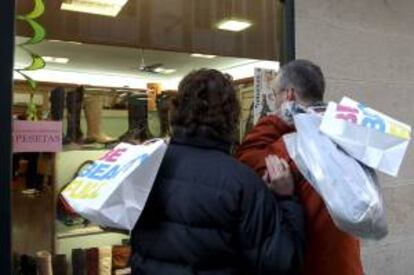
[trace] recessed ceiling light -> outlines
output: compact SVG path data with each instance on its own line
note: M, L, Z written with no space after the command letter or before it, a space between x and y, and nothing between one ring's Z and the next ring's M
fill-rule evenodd
M163 69L165 70L161 73L167 74L171 74L177 71L174 69Z
M203 58L210 59L216 58L216 55L210 55L195 53L194 53L190 55L193 57L199 58Z
M129 0L63 0L61 7L62 10L73 11L77 12L94 14L107 16L116 17L124 6Z
M247 20L235 19L227 19L218 23L217 26L218 29L223 30L237 32L243 31L252 26L252 24L251 22Z
M61 64L67 64L69 62L69 58L59 57L44 56L41 58L43 58L45 62Z
M49 39L51 40L47 40L50 42L55 43L64 43L78 45L82 45L82 42L72 41L66 41L54 39Z
M158 73L162 73L164 70L164 68L160 67L157 68L156 69L155 67L154 72Z
M157 67L159 68L154 69L154 72L164 74L171 74L177 71L174 69L168 69L161 67Z

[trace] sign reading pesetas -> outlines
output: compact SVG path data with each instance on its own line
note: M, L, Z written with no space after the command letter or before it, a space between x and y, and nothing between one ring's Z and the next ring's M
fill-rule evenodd
M58 152L62 150L62 122L58 121L39 121L35 122L33 121L13 120L13 152Z

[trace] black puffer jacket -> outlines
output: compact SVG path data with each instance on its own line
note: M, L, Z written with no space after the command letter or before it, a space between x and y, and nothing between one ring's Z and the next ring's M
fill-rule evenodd
M145 209L132 234L132 270L134 275L219 275L294 274L300 265L304 246L304 225L301 206L292 199L278 200L265 188L263 182L254 172L234 159L228 153L230 147L223 143L196 137L175 137L171 141Z

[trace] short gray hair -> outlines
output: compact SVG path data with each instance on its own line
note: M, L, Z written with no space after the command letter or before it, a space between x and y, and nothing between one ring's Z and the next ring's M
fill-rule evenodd
M301 99L305 101L312 102L323 101L324 94L325 90L325 80L322 71L320 67L310 61L306 60L302 60L298 59L290 62L281 67L279 81L279 89L281 90L294 89L298 94Z

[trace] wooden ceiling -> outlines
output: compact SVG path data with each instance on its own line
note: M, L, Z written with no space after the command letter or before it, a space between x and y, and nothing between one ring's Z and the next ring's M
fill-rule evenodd
M85 43L176 51L181 52L193 52L260 59L275 60L280 60L281 5L279 0L130 0L118 16L114 18L66 11L60 11L60 0L44 0L46 7L46 12L39 20L48 32L47 39L55 39L67 41L76 41ZM240 33L235 33L217 30L213 27L217 22L226 17L238 17L250 20L255 24L249 29ZM23 14L30 10L33 4L29 0L17 1L17 14ZM17 26L17 34L23 36L30 36L30 28L20 21Z

